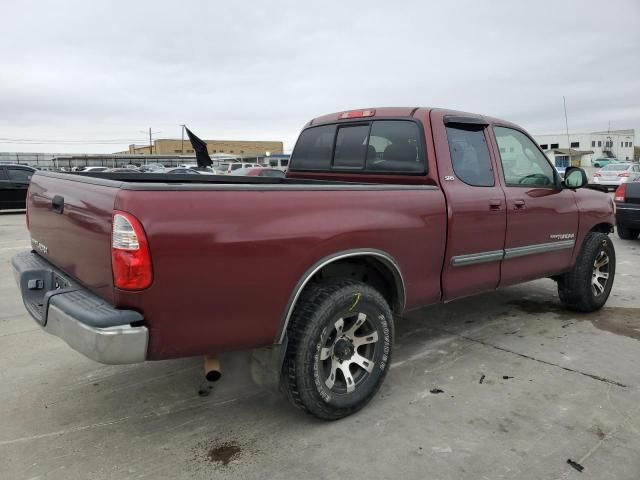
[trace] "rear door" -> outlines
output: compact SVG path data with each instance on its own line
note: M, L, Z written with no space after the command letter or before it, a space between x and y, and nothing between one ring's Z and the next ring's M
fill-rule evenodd
M489 147L488 123L479 118L444 116L442 112L435 110L432 114L432 125L438 162L438 175L447 200L447 243L442 282L444 300L450 300L482 291L496 289L500 280L500 265L503 255L506 224L505 195L496 177L496 161Z
M502 264L501 285L508 285L565 271L570 267L578 226L579 214L573 190L560 188L557 173L547 158L532 139L524 132L510 126L496 126L492 128L495 135L494 148L501 163L501 173L500 180L504 187L507 209L507 225L505 243L505 257Z

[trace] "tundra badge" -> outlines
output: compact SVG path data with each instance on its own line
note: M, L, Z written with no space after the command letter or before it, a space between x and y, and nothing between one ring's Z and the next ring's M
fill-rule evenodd
M575 238L575 234L571 233L565 233L561 234L554 234L550 235L550 238L556 240L562 240L573 239Z
M47 246L40 242L32 238L31 241L33 248L41 253L46 256L48 254L48 250Z

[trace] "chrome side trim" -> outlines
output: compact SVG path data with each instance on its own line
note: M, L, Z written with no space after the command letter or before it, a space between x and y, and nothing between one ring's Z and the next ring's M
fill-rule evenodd
M289 301L279 334L278 334L275 344L281 344L285 337L288 325L294 309L299 298L306 285L314 275L324 267L336 261L351 257L373 256L382 261L393 273L398 294L398 313L404 310L406 299L406 291L405 282L398 264L393 257L385 252L374 249L357 249L343 252L326 257L315 264L306 272L296 286L294 292Z
M453 256L451 259L451 265L455 267L472 265L486 263L542 253L546 253L566 249L572 249L575 244L575 240L571 240L559 241L547 243L531 245L500 250Z
M491 262L497 261L501 261L504 256L504 250L498 250L494 251L485 252L455 256L451 258L451 265L455 267L472 265Z
M638 207L620 206L616 206L616 209L619 210L626 210L639 211L640 209L640 204Z
M539 244L525 246L506 249L504 257L506 259L516 258L529 255L552 252L567 249L572 249L575 244L575 240L564 240L566 241L561 241Z

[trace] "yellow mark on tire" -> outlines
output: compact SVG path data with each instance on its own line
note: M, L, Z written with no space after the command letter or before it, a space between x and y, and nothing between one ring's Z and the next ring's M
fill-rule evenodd
M349 310L349 311L353 311L359 302L362 296L360 292L357 292L355 296L356 296L356 298L353 304Z

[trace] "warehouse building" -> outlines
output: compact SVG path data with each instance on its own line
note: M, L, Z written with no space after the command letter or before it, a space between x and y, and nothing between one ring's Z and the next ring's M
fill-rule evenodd
M634 159L635 135L635 129L626 129L587 133L554 134L534 135L536 141L551 160L559 167L565 167L570 165L586 167L591 166L596 159L608 157L631 161Z
M259 141L237 140L204 140L207 144L209 154L226 154L238 156L262 156L272 154L283 154L283 142L279 141ZM186 139L160 139L154 140L152 148L148 145L144 146L130 145L128 151L116 152L119 154L141 154L170 155L193 154L194 151L190 142Z

